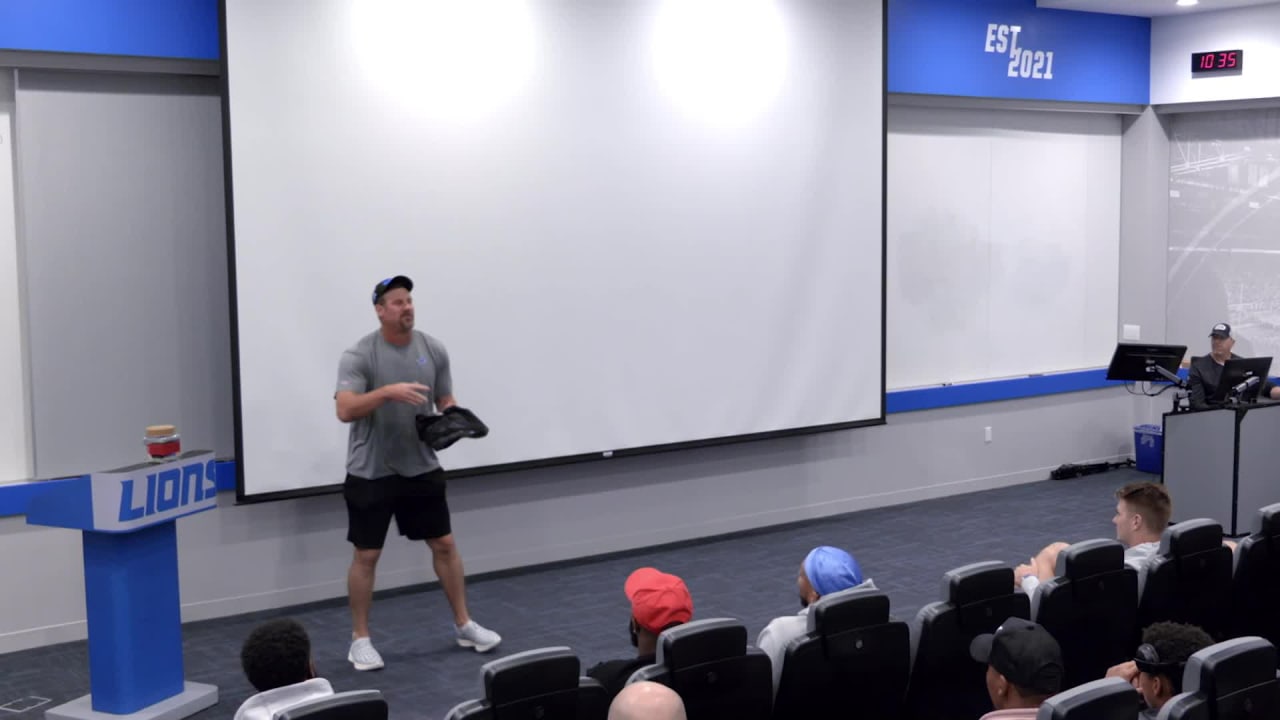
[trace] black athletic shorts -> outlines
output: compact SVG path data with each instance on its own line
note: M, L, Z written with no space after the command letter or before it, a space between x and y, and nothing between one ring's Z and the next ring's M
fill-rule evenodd
M450 515L446 497L446 483L441 469L418 476L406 477L395 475L372 479L365 479L348 474L344 483L343 494L347 506L349 522L348 541L360 549L379 549L383 547L393 515L400 534L411 540L424 540L442 537L451 534Z

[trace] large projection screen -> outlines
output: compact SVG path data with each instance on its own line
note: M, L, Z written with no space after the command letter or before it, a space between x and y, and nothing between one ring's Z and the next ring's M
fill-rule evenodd
M331 489L343 479L348 428L336 419L333 397L340 354L378 326L370 296L378 280L401 273L415 279L416 326L448 347L456 399L489 424L489 437L459 442L439 455L447 471L463 474L884 422L884 4L824 0L224 0L224 47L239 500L271 499Z

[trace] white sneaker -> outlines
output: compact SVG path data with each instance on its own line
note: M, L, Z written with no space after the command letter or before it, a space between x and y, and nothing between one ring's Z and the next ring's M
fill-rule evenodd
M350 647L348 659L357 671L368 671L382 669L385 665L380 655L373 646L368 636L353 640Z
M484 653L496 647L501 641L500 635L486 628L471 620L465 625L456 629L458 645L465 648L474 648L477 652Z

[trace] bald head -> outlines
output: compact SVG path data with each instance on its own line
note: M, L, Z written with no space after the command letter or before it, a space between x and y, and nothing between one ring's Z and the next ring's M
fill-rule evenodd
M682 700L676 692L666 686L652 682L645 681L628 685L616 696L609 708L608 720L686 720L686 715Z

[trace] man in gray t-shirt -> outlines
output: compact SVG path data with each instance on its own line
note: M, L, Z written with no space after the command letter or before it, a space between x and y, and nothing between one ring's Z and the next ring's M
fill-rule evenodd
M415 416L444 410L455 405L447 351L441 341L415 330L411 279L396 275L377 284L372 297L381 328L363 337L342 354L335 393L336 415L350 426L344 498L348 509L348 540L356 547L348 578L349 599L353 621L353 638L348 658L357 670L374 670L385 666L369 637L368 621L376 568L390 523L394 516L400 534L412 540L425 540L432 552L434 569L453 611L459 645L485 652L500 644L501 636L471 620L467 611L463 565L452 534L443 473L433 450L418 438Z
M355 477L370 479L394 475L412 477L440 470L440 465L433 450L418 438L415 415L431 413L433 404L441 411L454 404L448 357L444 346L439 340L418 331L412 331L405 346L396 345L386 339L381 331L373 331L343 353L339 366L338 392L367 393L377 387L385 388L395 402L384 403L369 414L351 421L348 441L347 472ZM396 385L407 386L396 390Z

